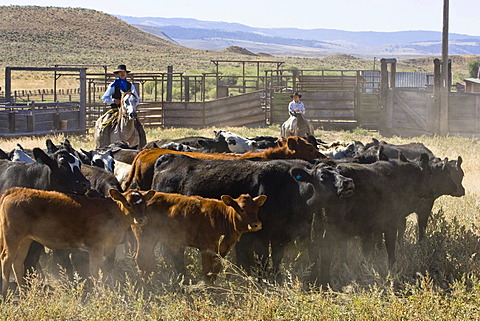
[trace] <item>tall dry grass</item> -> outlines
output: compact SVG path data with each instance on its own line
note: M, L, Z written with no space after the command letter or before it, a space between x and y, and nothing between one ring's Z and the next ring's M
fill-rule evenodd
M0 304L0 318L6 320L240 320L480 320L480 266L479 201L479 140L474 138L450 137L422 137L408 138L392 137L385 140L393 143L422 142L438 156L453 158L463 156L465 196L461 198L444 196L436 201L425 241L418 244L416 240L416 226L414 215L409 219L405 243L398 247L398 263L388 270L385 251L379 251L372 257L364 258L355 239L349 242L347 265L334 260L332 271L333 278L331 288L322 290L309 288L303 282L309 270L307 251L300 240L289 246L282 268L285 284L279 285L267 280L260 282L246 275L234 265L234 255L229 255L224 262L225 272L221 274L215 286L206 286L202 282L197 250L187 251L188 272L185 278L176 275L168 263L164 261L160 251L156 253L156 266L152 275L146 279L141 278L130 254L120 256L112 271L105 271L102 279L92 282L79 279L70 280L61 274L56 273L48 255L42 259L46 275L32 280L32 287L23 298L12 292L6 301ZM383 139L377 132L357 129L353 131L316 131L315 135L328 142L338 139L368 142L373 137ZM148 140L196 135L212 137L214 128L199 129L173 128L147 130ZM9 150L19 141L26 149L43 145L46 137L9 140L0 140L0 149ZM280 128L273 126L265 128L227 128L244 136L277 135ZM74 147L93 148L92 136L69 137ZM65 135L51 136L54 142L63 141Z

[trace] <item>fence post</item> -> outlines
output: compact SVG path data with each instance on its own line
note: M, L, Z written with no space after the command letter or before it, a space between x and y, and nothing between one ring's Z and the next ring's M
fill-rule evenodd
M434 132L436 133L440 132L440 120L441 98L441 60L437 58L433 59L434 65L434 76L433 99L433 104Z
M185 101L188 102L190 101L190 83L189 76L185 76L184 82L185 86Z
M33 100L30 105L30 114L26 115L27 123L27 132L34 132L35 130L35 103Z
M387 129L387 115L388 93L388 76L387 63L385 57L380 60L381 64L380 85L380 105L381 111L380 109L379 125L379 129L382 134L386 133Z
M167 86L166 101L170 102L171 100L172 102L172 97L173 79L173 66L167 66Z
M80 88L79 92L80 96L80 104L79 117L79 121L78 128L84 130L82 131L86 131L86 98L87 92L86 81L87 83L86 76L86 68L80 68L79 72L80 74Z
M11 95L11 69L10 67L6 67L5 70L5 99L6 103L8 103L12 104Z
M15 112L11 110L10 111L8 115L9 123L9 131L10 133L14 133L16 132L15 125Z
M356 87L355 94L356 96L354 102L355 100L354 113L354 117L357 122L359 126L363 125L359 122L359 118L361 113L361 103L362 83L362 78L359 71L357 69L356 74Z

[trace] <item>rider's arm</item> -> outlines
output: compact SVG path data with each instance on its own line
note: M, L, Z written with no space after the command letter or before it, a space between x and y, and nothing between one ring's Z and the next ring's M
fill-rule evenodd
M297 108L298 108L300 113L304 114L305 112L305 108L303 102L299 102Z
M105 103L110 104L114 103L115 101L111 96L114 94L115 90L113 84L114 83L110 84L102 97L102 99Z

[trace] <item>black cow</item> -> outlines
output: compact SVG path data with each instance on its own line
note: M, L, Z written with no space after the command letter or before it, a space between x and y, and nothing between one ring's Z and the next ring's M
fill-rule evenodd
M53 190L80 194L84 194L90 186L89 182L83 175L80 170L80 163L71 154L63 150L57 152L50 156L38 148L33 148L33 155L35 163L12 162L4 160L0 161L0 193L11 187L26 187L44 190Z
M257 143L257 147L258 149L262 149L273 148L278 146L279 137L265 136L257 136L248 138L247 139L256 141Z
M442 195L448 195L458 197L465 195L465 190L462 184L464 173L461 167L463 160L459 155L457 160L442 160L436 157L426 146L421 143L412 143L400 145L390 144L384 141L379 141L373 138L373 142L366 145L364 151L355 157L355 161L363 163L370 163L376 161L376 156L382 154L392 158L396 158L403 156L410 160L418 159L423 152L428 155L430 164L434 171L432 181L433 197L425 198L420 199L414 211L417 215L418 222L419 240L423 240L425 236L428 221L435 200ZM406 223L405 220L399 226L398 237L403 237ZM445 171L449 173L450 177L444 175ZM456 186L449 185L452 180ZM382 153L377 152L381 149Z
M83 165L81 168L83 175L90 181L91 185L91 189L87 195L91 196L100 197L109 197L108 190L113 189L123 192L120 184L113 173L106 170L102 168L97 166Z
M269 246L271 245L273 269L277 272L283 256L285 246L296 237L309 235L313 210L331 202L337 202L340 197L349 196L352 192L354 186L352 180L341 175L333 168L324 164L315 165L299 160L276 160L262 161L240 160L205 160L195 159L182 155L165 154L157 159L152 188L162 192L173 192L189 195L197 195L205 197L218 198L225 194L235 197L248 192L251 196L267 195L268 199L259 211L259 218L263 226L261 231L243 235L236 247L236 253L237 263L243 267L249 272L254 263L254 253L258 254L264 264L268 260Z
M201 149L202 152L213 153L227 153L231 152L226 141L223 136L213 138L209 138L200 136L193 136L189 137L175 139L165 139L151 142L144 147L144 149L149 148L158 148L163 145L172 142L178 143L190 146L194 148Z
M380 161L370 164L346 163L339 163L337 168L341 175L352 178L355 183L355 192L352 197L339 204L332 203L326 206L326 220L317 225L315 234L318 239L311 244L310 255L314 263L318 261L318 256L321 251L321 272L318 279L323 285L330 281L330 266L335 247L339 247L349 237L357 236L361 238L365 254L371 252L375 244L378 244L379 238L384 235L388 259L390 266L395 262L395 249L398 227L408 214L415 210L418 202L421 198L432 197L433 193L431 181L432 177L432 171L427 154L422 154L418 162L411 162L403 158L399 160ZM314 266L312 270L312 279L318 278L318 267ZM450 180L450 187L455 184Z

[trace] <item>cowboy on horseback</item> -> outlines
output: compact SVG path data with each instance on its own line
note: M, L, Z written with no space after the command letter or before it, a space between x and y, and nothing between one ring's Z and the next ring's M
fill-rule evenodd
M135 86L126 79L128 72L126 65L118 65L118 68L112 72L118 76L112 83L110 83L102 98L105 103L110 104L111 109L97 120L95 133L97 144L97 148L106 146L116 141L110 141L113 139L117 140L120 139L124 140L130 145L129 139L133 142L137 142L139 148L143 147L146 143L145 131L137 118L137 114L135 108L140 100L136 90ZM127 106L133 107L132 111L124 110ZM131 126L126 127L127 121L131 121ZM123 106L126 101L129 105ZM119 124L120 118L124 120ZM129 101L128 96L133 99ZM125 132L129 133L127 138Z
M299 101L302 95L297 92L291 95L292 101L290 102L288 107L290 116L282 125L281 130L281 137L295 136L306 137L309 135L313 135L314 131L313 127L307 120L304 115L305 113L305 108L303 102Z

